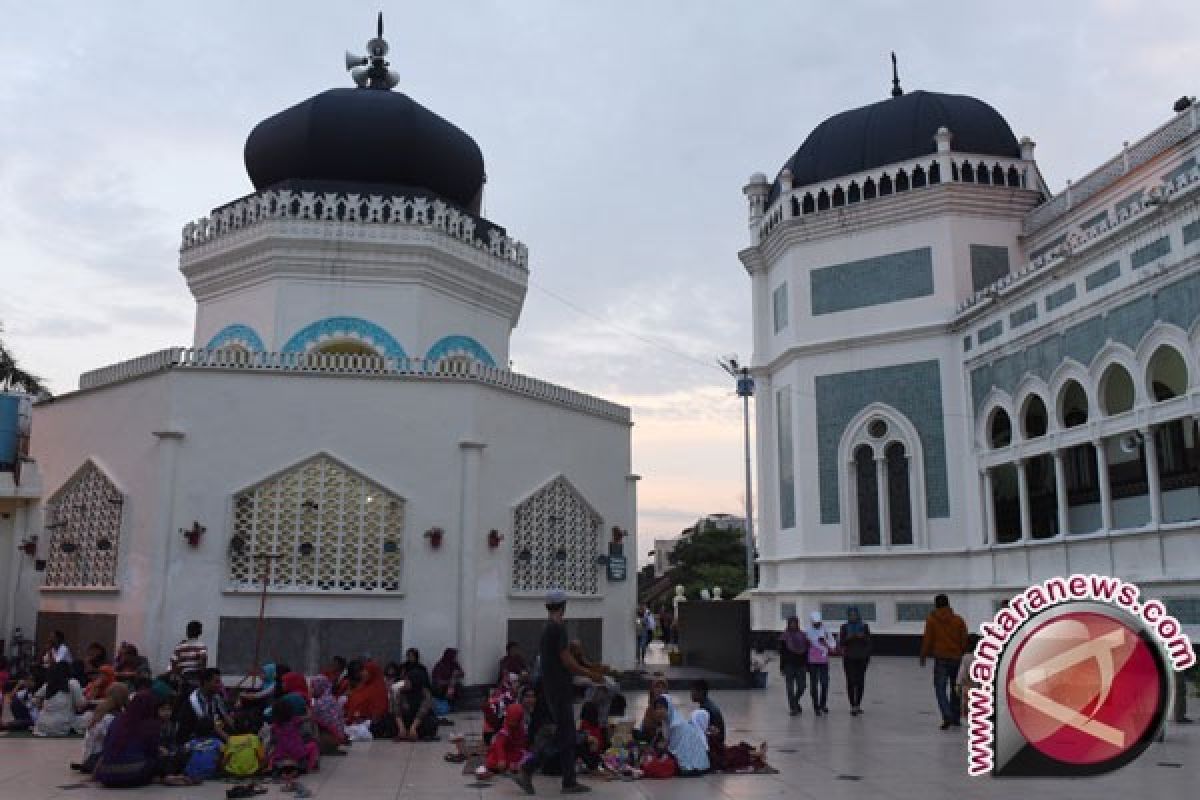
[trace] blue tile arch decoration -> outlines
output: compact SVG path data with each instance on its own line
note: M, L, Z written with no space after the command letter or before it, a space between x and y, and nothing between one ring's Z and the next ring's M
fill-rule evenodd
M444 337L431 346L425 357L426 361L434 363L449 356L466 355L490 367L496 366L494 359L484 346L472 337L461 335L452 335Z
M211 350L230 345L240 345L252 352L261 352L266 349L261 338L253 328L243 324L230 324L218 331L208 342L205 348Z
M343 316L323 319L309 324L294 334L284 346L282 352L287 353L305 353L324 340L335 340L339 338L356 339L372 346L384 356L400 359L408 358L404 349L394 337L379 325L360 318Z

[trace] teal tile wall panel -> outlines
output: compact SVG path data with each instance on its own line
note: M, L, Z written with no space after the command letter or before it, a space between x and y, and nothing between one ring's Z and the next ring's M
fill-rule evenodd
M1066 235L1065 233L1050 241L1041 247L1033 251L1029 255L1030 262L1034 261L1043 255L1051 251L1066 241Z
M1022 350L978 367L971 371L970 382L972 400L977 414L982 411L981 404L993 386L1012 394L1025 373L1029 373L1048 381L1064 359L1069 358L1088 366L1109 339L1134 349L1156 321L1168 322L1188 331L1200 317L1200 271L1185 277L1150 294L1144 294L1111 310L1105 315L1090 318L1043 339Z
M1003 331L1003 324L1001 320L996 321L982 328L978 332L978 340L981 345L998 337Z
M1120 265L1119 261L1114 261L1095 271L1087 275L1085 279L1085 284L1088 291L1094 290L1115 280L1120 275Z
M821 618L827 622L844 622L847 618L846 612L848 608L854 606L858 608L862 620L868 622L875 622L877 618L876 604L872 602L859 602L854 601L843 603L820 603ZM803 620L803 624L807 626L809 620Z
M1164 236L1134 251L1131 255L1131 264L1134 269L1142 267L1170 253L1171 248L1169 236Z
M1031 303L1010 313L1009 320L1010 328L1016 328L1035 320L1037 317L1037 307L1036 303Z
M934 604L930 602L898 602L896 605L896 620L899 622L924 622L928 616L934 609Z
M784 386L776 391L777 430L778 438L777 446L779 486L780 529L795 528L795 510L794 428L792 409L792 398L790 386Z
M970 351L972 348L972 337L969 335L963 338L963 348L964 352Z
M1162 181L1168 183L1174 182L1180 176L1188 172L1197 165L1195 157L1189 157L1177 167L1162 176Z
M1076 284L1072 283L1047 295L1045 299L1045 308L1048 313L1076 299L1077 295L1077 288Z
M969 248L973 291L979 291L1010 273L1009 251L1007 247L986 245L971 244Z
M940 368L937 360L881 368L819 376L815 380L818 465L821 522L828 524L840 522L839 493L840 467L838 463L838 447L848 422L864 408L875 402L888 404L906 416L917 429L923 447L927 511L930 517L948 517L947 473Z
M1183 236L1183 240L1184 246L1200 238L1200 219L1184 226L1182 230Z
M1115 204L1115 211L1118 215L1123 211L1140 202L1144 194L1144 190L1140 189L1123 198Z
M815 316L933 295L932 248L927 247L814 269L810 273L811 312Z

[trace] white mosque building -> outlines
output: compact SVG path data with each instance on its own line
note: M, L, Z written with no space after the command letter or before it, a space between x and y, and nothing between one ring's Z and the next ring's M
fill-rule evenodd
M572 629L598 660L631 665L635 581L625 579L625 554L636 554L636 476L631 474L631 417L626 407L509 371L509 344L527 292L528 251L499 225L480 216L484 156L469 135L393 88L381 28L355 77L359 87L327 90L261 122L247 138L244 161L255 190L184 226L179 266L197 303L194 342L89 372L80 378L79 389L34 406L33 449L45 495L27 533L39 536L37 558L44 561L37 626L40 635L60 627L74 643L134 641L155 665L162 665L190 619L200 619L219 666L239 675L252 667L265 578L265 620L259 657L310 670L332 655L392 658L414 645L432 662L445 647L458 647L469 683L489 682L508 639L533 647L545 617L543 594L553 587L568 591Z
M751 278L758 430L760 587L752 594L755 627L777 630L789 614L818 610L837 621L855 604L878 633L918 634L935 593L944 591L974 626L1019 589L1057 573L1096 572L1138 581L1146 595L1161 597L1195 637L1200 627L1200 108L1184 97L1166 122L1054 196L1044 184L1029 137L1018 140L997 110L972 97L900 89L898 79L889 99L835 115L818 125L773 179L754 174L746 187L751 244L739 256Z

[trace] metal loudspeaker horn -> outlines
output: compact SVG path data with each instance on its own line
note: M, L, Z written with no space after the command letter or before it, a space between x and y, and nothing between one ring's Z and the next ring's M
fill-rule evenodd
M367 66L370 60L365 56L359 56L354 54L349 51L345 51L345 68L352 71L357 67Z

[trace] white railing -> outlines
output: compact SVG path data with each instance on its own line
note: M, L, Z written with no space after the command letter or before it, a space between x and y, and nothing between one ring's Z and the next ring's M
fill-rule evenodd
M1168 203L1176 198L1195 191L1200 187L1200 164L1177 176L1171 181L1152 188L1140 199L1133 202L1108 219L1088 228L1073 231L1057 246L1029 262L1024 269L1005 276L975 292L957 307L956 316L972 310L980 304L1018 284L1024 283L1030 276L1069 257L1083 253L1094 244L1133 222L1150 210Z
M261 191L214 210L211 215L186 224L182 231L181 253L213 242L232 232L251 227L266 219L286 219L322 222L419 226L438 230L524 269L528 268L528 251L526 246L495 227L440 200L419 196L384 195L331 192L297 191L283 189Z
M1144 164L1191 135L1200 127L1200 109L1193 105L1097 168L1075 183L1069 183L1067 189L1027 214L1023 222L1024 235L1031 235L1043 229L1096 194L1109 187L1124 175Z
M475 382L626 423L631 420L629 408L589 395L476 361L452 358L434 362L419 358L395 358L350 354L324 354L249 352L232 349L170 348L81 374L79 390L93 389L168 369L244 371L265 374L282 372L354 376L376 376L393 379L466 381Z
M875 167L868 171L842 176L819 183L796 187L782 191L764 212L757 224L756 241L763 242L777 226L787 218L806 217L870 203L874 200L918 190L925 187L952 182L1008 188L1038 188L1036 174L1030 171L1031 161L950 151L929 154L912 160ZM880 188L885 182L892 187L886 194L879 194ZM976 177L980 170L986 170L986 180L980 180ZM868 183L873 187L872 197L865 196ZM968 167L973 180L965 181L965 172Z

